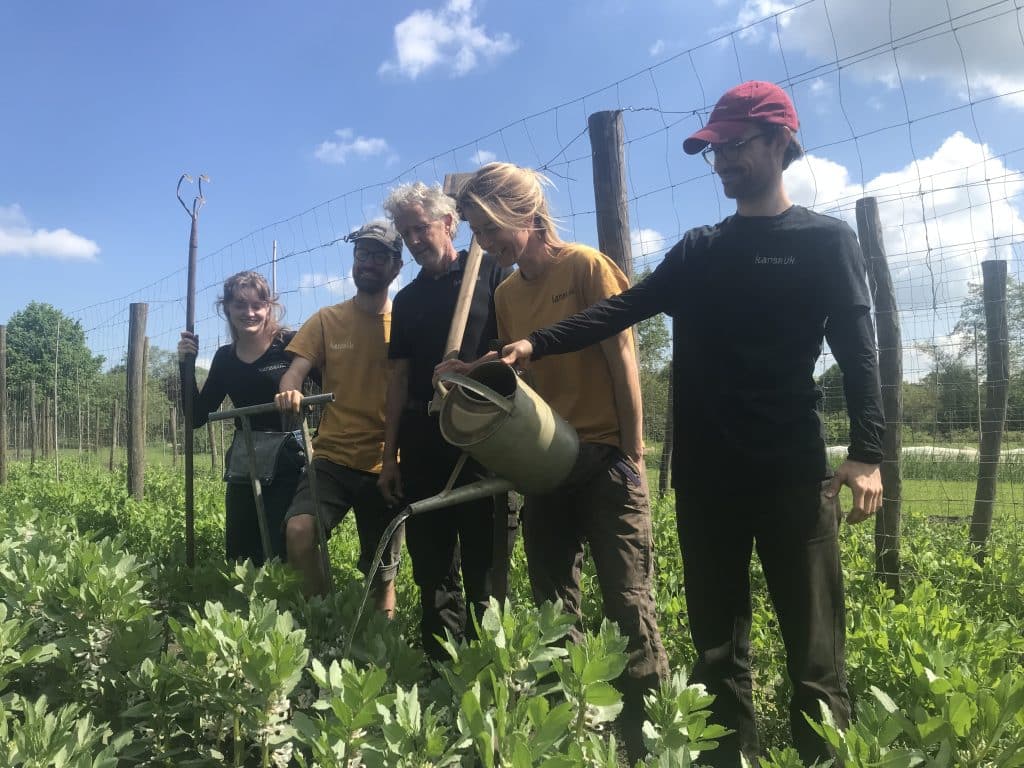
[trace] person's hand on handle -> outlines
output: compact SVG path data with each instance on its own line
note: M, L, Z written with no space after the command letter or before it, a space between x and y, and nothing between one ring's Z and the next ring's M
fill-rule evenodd
M463 362L457 358L452 358L441 362L435 367L433 375L433 382L435 386L440 376L446 373L453 373L461 375L465 375L480 364L497 359L497 352L488 352L477 360L470 363Z
M403 495L400 471L397 460L385 458L382 465L382 469L377 481L378 489L385 500L391 505L395 505L399 503Z
M286 390L275 395L275 403L280 411L287 413L299 413L301 409L301 405L304 395L301 390Z
M533 345L527 339L523 339L511 343L504 346L500 353L500 360L509 366L523 368L527 367L533 353Z
M827 498L835 498L842 485L849 486L853 495L853 502L851 510L846 518L847 523L855 524L872 517L881 506L883 495L879 465L868 464L848 459L838 467L826 494Z
M179 362L184 362L190 356L194 359L198 353L198 344L199 340L197 335L183 330L180 335L181 337L177 347L177 350Z

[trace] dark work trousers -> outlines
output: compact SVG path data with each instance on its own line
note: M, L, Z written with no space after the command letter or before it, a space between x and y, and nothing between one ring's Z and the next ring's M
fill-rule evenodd
M250 482L242 483L227 483L225 494L225 538L226 558L230 561L251 559L256 566L264 565L264 556L255 502ZM272 483L261 485L263 503L267 519L272 549L271 556L284 560L286 552L283 522L295 493L302 473L298 470L291 470L277 473Z
M466 602L472 605L478 621L482 618L492 593L492 573L494 526L494 501L486 497L476 501L426 512L409 518L406 523L406 540L413 567L413 579L420 589L422 610L421 629L423 647L429 658L442 661L450 659L434 636L444 637L447 629L456 640L476 637L473 621L467 617ZM406 503L432 496L442 491L461 453L445 442L440 434L436 417L406 410L402 418L399 440L401 480ZM470 460L461 473L456 487L478 479L480 467Z
M653 549L647 482L635 465L612 446L583 443L569 479L552 494L527 496L523 510L523 537L533 597L537 603L561 599L565 610L580 616L581 595L580 582L585 543L589 545L602 595L604 615L617 623L628 640L626 669L618 684L623 695L623 709L620 720L631 764L644 755L641 729L645 711L642 697L668 676L668 665L657 624L655 605L652 595ZM577 628L572 635L577 642L581 636Z
M818 720L822 701L830 708L838 726L846 728L851 710L844 670L845 622L843 587L838 540L839 502L823 495L829 481L814 481L767 488L755 482L740 484L733 481L681 483L676 492L677 524L684 564L685 591L692 639L698 656L692 675L693 682L703 683L716 698L711 706L712 721L736 731L721 740L719 748L700 756L700 762L715 766L740 766L740 751L755 765L759 747L752 699L749 637L752 617L749 573L752 549L756 547L779 623L787 655L787 669L794 689L789 712L794 744L806 764L832 755L803 718L803 711Z

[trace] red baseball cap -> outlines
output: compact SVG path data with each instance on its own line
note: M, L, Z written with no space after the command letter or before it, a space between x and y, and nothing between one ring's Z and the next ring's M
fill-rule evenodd
M751 122L783 125L794 131L798 129L799 123L795 108L785 91L775 84L762 81L748 81L730 89L718 100L705 126L684 141L683 148L687 154L696 154L708 145L733 141L741 138Z

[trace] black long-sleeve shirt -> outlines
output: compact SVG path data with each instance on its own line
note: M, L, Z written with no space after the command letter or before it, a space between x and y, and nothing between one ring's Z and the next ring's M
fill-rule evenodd
M841 221L795 206L777 217L729 217L715 226L691 229L650 276L627 291L529 336L536 357L577 351L662 311L673 318L674 438L673 484L736 475L796 480L822 479L830 475L819 408L822 395L812 375L825 338L841 367L850 421L850 459L879 464L884 421L864 261L853 231Z
M193 426L197 428L207 424L209 413L218 409L226 397L230 397L233 407L237 408L272 402L279 390L278 386L281 378L290 366L292 356L284 350L295 332L286 332L275 339L261 357L251 363L242 362L237 356L233 344L224 345L218 348L211 363L210 371L201 391L196 387L193 392ZM282 429L282 417L277 411L250 416L250 422L253 429L261 431L277 431ZM184 381L183 364L179 364L180 372Z

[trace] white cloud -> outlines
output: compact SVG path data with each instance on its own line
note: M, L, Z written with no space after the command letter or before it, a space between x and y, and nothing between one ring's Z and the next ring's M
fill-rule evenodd
M640 230L631 230L631 247L634 259L641 258L661 252L671 245L663 234L656 230L648 228L641 228Z
M416 10L394 27L395 58L383 62L378 70L381 75L395 74L413 79L434 68L445 68L454 76L462 76L476 68L482 60L493 61L514 51L518 45L506 32L489 36L483 24L477 24L477 14L473 0L450 0L437 10Z
M19 204L15 203L9 206L0 206L0 256L18 256L39 259L52 259L62 261L82 261L93 262L100 251L98 244L65 228L60 228L55 230L33 229Z
M357 135L349 128L335 130L336 140L328 140L320 143L314 151L315 157L323 162L331 164L344 164L349 156L362 157L370 157L388 154L387 162L397 161L398 157L391 149L385 139L377 137L366 137Z
M987 145L978 144L958 131L943 141L933 154L897 170L883 173L867 182L864 190L852 180L848 169L830 160L810 155L786 171L786 188L794 202L828 212L837 211L856 230L854 202L865 194L877 198L884 242L901 312L913 314L904 338L929 338L948 333L959 312L969 281L979 281L981 260L1012 257L1012 242L1024 236L1024 218L1019 207L1024 191L1024 173L1007 167L1002 159L993 157Z
M470 161L477 165L484 165L493 162L497 159L497 155L492 151L479 149L470 156Z
M662 54L665 49L665 41L661 39L658 39L650 46L649 51L649 55L652 57L656 57Z
M1022 10L1009 1L993 4L988 0L952 0L949 4L932 0L829 0L826 13L822 1L803 5L778 16L782 46L787 52L797 49L818 61L832 61L873 49L876 55L848 64L844 71L862 80L877 81L893 88L910 81L937 79L966 102L969 81L974 98L997 95L1024 89L1024 42L1021 37ZM740 27L793 7L794 3L775 0L745 0L736 20ZM773 21L742 31L739 36L751 42L766 40L776 46L776 25ZM1024 109L1024 93L1006 97L1014 105ZM950 16L957 17L955 36L948 28ZM879 23L865 23L865 19L877 19ZM895 61L891 43L896 43Z

